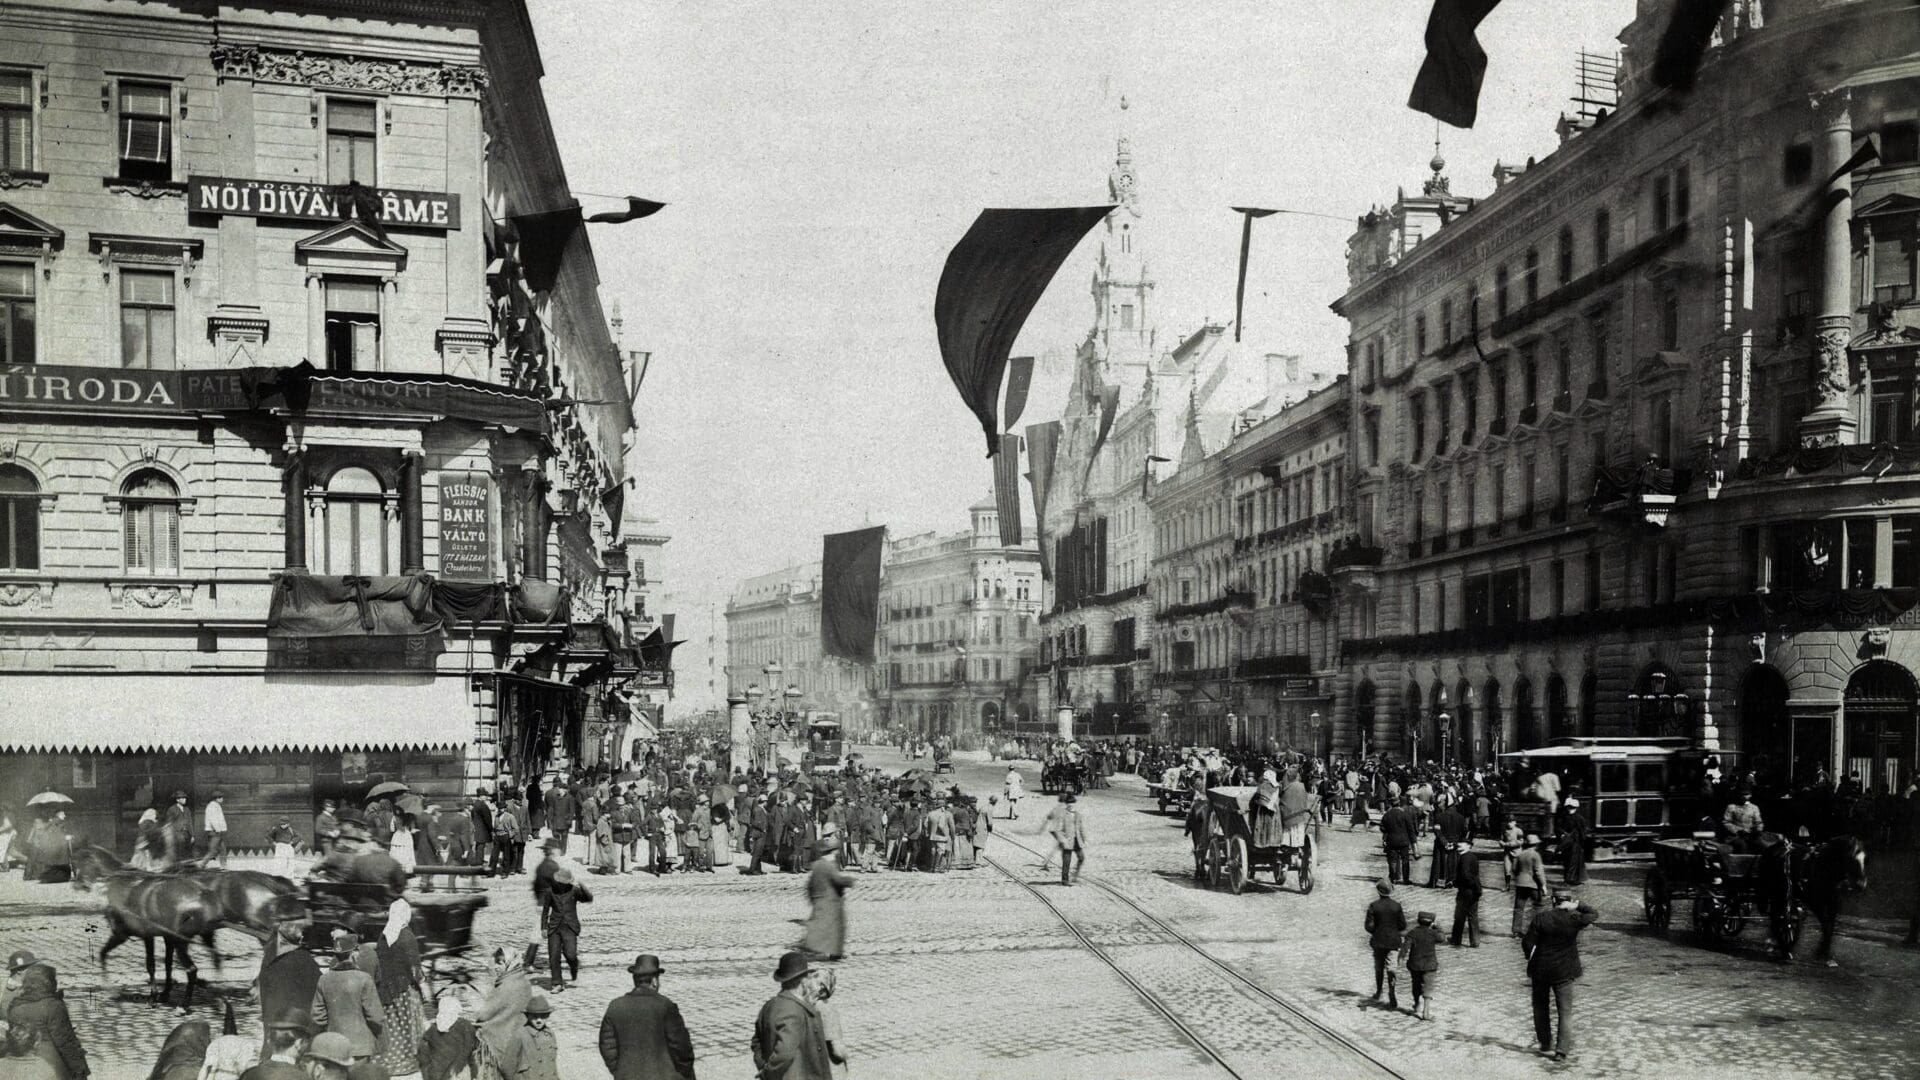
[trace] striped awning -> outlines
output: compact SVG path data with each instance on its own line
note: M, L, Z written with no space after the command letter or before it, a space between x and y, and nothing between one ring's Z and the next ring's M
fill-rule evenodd
M7 707L0 714L0 751L39 752L386 750L455 747L472 742L475 717L464 674L424 676L323 673L292 675L189 673L174 674L44 673L10 672L0 676Z

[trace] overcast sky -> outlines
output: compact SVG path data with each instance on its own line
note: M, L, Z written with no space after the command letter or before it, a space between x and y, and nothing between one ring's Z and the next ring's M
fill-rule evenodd
M1426 0L1341 0L884 3L532 0L550 112L575 191L643 195L671 204L652 219L592 229L605 300L622 304L627 346L655 354L639 404L641 503L669 529L667 609L679 613L679 711L706 706L708 621L739 578L819 555L821 533L880 523L901 534L965 528L967 506L991 490L981 434L943 372L932 322L933 293L945 256L982 207L1103 203L1117 134L1131 135L1145 218L1134 232L1157 280L1157 324L1163 346L1203 322L1231 320L1239 221L1226 207L1249 204L1336 215L1270 217L1256 226L1246 319L1248 343L1341 368L1346 327L1326 309L1344 288L1344 244L1354 217L1424 180L1436 125L1404 105L1423 52ZM1477 128L1440 135L1455 193L1485 194L1496 159L1516 164L1554 149L1553 124L1573 91L1579 48L1613 52L1632 0L1514 0L1499 6L1480 31L1490 61ZM1030 320L1014 353L1069 357L1091 321L1092 236L1063 268ZM1023 423L1058 415L1064 370L1037 388Z

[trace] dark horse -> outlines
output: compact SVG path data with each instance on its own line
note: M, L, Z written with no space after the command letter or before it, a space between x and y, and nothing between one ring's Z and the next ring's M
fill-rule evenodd
M304 920L306 908L298 886L288 879L258 871L209 868L183 865L176 875L194 881L214 897L217 909L216 928L234 929L265 943L271 941L280 922Z
M190 1007L199 972L188 951L189 942L196 939L205 943L218 970L220 957L213 947L213 931L219 923L219 905L215 896L190 877L148 872L128 867L103 848L89 846L75 851L76 864L85 864L88 880L104 880L110 933L98 956L104 972L109 953L130 938L140 937L145 945L149 1000L165 1003L172 995L174 958L178 957L186 973L186 990L181 1009ZM156 998L154 987L155 968L154 939L160 939L165 946L165 981Z
M1841 835L1819 844L1781 844L1768 846L1761 854L1760 879L1774 919L1775 945L1782 959L1791 960L1800 935L1784 933L1784 917L1795 902L1818 920L1822 935L1813 958L1833 967L1832 941L1845 894L1864 890L1867 884L1866 847L1860 839L1851 835ZM1782 886L1782 862L1791 865L1790 894Z

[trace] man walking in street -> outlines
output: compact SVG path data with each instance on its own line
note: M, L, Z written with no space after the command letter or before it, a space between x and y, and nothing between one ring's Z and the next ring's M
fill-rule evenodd
M1467 835L1467 821L1455 806L1450 803L1440 806L1433 816L1433 851L1428 888L1446 888L1451 887L1458 842Z
M832 1066L823 1026L813 996L807 957L798 951L783 954L774 976L782 990L763 1006L756 1021L752 1043L753 1057L759 1080L832 1080Z
M546 937L551 991L556 994L566 991L566 983L562 978L563 959L572 980L577 982L579 975L578 941L581 925L578 910L579 903L592 903L593 897L583 884L576 884L571 870L561 868L555 874L552 887L541 899L542 928Z
M1540 837L1534 833L1527 833L1523 845L1514 858L1512 933L1516 940L1523 939L1531 920L1542 905L1547 886L1545 869L1538 848Z
M563 778L557 778L552 787L544 794L544 810L545 820L552 836L559 844L559 851L567 853L569 835L578 807Z
M1450 945L1460 947L1464 929L1469 948L1478 948L1479 916L1478 906L1483 892L1479 874L1479 862L1471 841L1463 839L1457 842L1453 880L1456 893L1450 939Z
M1551 1053L1555 1062L1566 1061L1572 1052L1573 983L1583 975L1577 944L1579 932L1599 918L1595 909L1564 892L1553 895L1553 908L1534 918L1524 938L1527 956L1536 1034L1542 1053ZM1553 1015L1557 1013L1557 1041ZM1548 1011L1551 997L1553 1012Z
M224 812L222 792L215 791L204 810L204 828L207 844L206 862L209 866L216 861L223 870L227 865L225 839L228 829L228 825Z
M1394 884L1411 884L1412 855L1416 840L1417 819L1403 796L1383 814L1380 823L1382 840L1388 866L1388 881Z
M1045 823L1046 831L1054 838L1061 860L1061 885L1070 886L1084 866L1086 831L1083 818L1077 812L1075 795L1069 791L1061 794L1059 803L1050 811Z
M1578 798L1570 797L1565 800L1559 840L1563 861L1563 880L1568 887L1584 885L1589 829L1587 819L1579 812L1580 802Z
M600 1028L599 1041L600 1054L614 1080L695 1080L694 1054L689 1032L677 1005L658 991L662 969L657 955L641 954L629 968L635 989L609 1003Z
M1387 880L1376 882L1377 897L1366 910L1364 928L1368 934L1374 962L1375 989L1372 1000L1377 1003L1385 990L1390 1007L1397 1008L1397 990L1392 981L1391 961L1401 947L1407 926L1403 908L1392 898L1393 886Z

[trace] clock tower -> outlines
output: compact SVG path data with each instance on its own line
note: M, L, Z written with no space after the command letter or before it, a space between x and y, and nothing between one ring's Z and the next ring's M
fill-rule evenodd
M1142 211L1132 143L1123 125L1130 103L1123 97L1120 103L1123 123L1108 181L1109 196L1117 206L1105 219L1097 266L1091 289L1095 305L1094 327L1083 354L1099 372L1099 382L1119 385L1123 404L1138 394L1152 362L1153 335L1150 319L1152 281L1141 248Z

